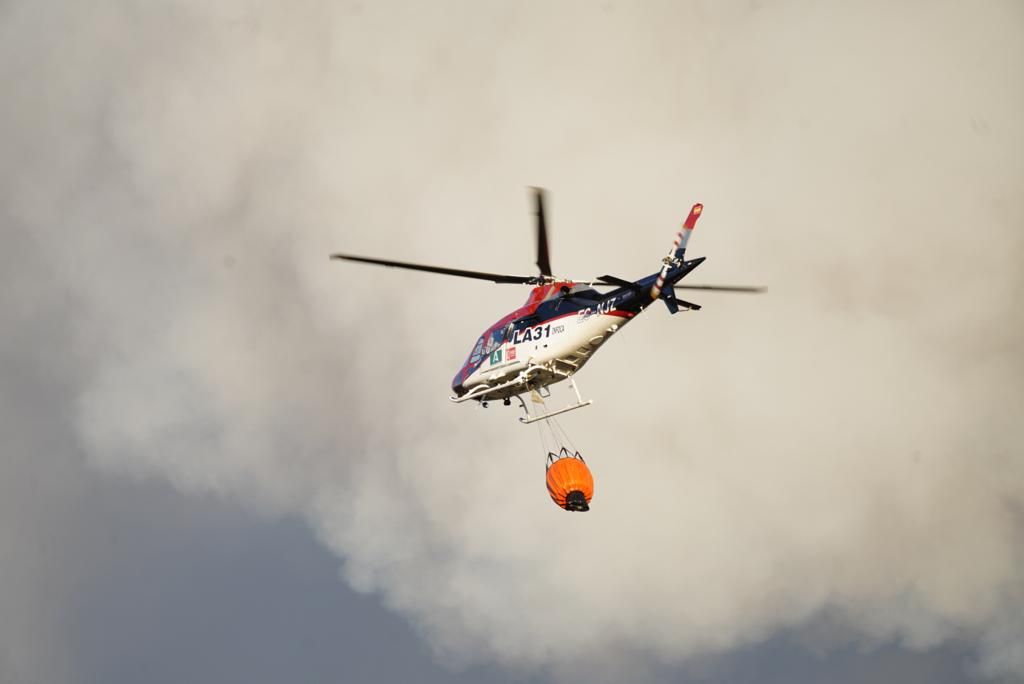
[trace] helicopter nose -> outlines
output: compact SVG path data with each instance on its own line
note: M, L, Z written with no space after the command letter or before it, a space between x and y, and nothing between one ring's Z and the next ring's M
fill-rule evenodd
M453 393L457 396L460 397L466 393L466 391L462 384L456 381L452 386Z

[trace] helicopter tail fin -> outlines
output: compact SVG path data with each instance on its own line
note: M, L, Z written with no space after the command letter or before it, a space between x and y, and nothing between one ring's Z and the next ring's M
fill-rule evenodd
M661 299L665 302L666 306L671 314L677 313L681 310L685 311L690 310L701 310L701 305L677 298L673 288L670 287L661 293Z

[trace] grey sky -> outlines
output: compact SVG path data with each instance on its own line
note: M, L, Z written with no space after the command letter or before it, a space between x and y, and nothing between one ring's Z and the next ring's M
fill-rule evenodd
M1021 227L1024 223L1024 12L1020 3L559 3L513 4L112 2L97 6L45 0L0 4L0 170L3 476L0 485L0 675L15 681L158 681L152 663L185 679L345 677L335 656L370 667L378 641L399 643L386 678L425 668L440 680L467 666L466 679L753 679L752 672L842 681L1024 677L1024 500ZM568 517L546 501L537 436L500 407L485 412L445 401L448 383L479 331L524 299L524 290L328 262L333 249L507 272L528 272L533 260L525 185L551 188L552 263L562 275L651 273L693 201L707 207L689 252L709 257L693 280L768 285L761 298L704 295L701 313L672 317L655 310L626 329L579 378L596 405L564 421L598 478L592 512ZM335 562L342 572L331 599L311 603L301 573L323 593ZM291 631L327 641L274 650ZM261 645L247 670L241 645Z

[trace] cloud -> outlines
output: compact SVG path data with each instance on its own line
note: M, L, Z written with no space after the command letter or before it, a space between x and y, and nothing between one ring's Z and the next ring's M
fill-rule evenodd
M700 7L418 8L391 5L114 4L86 9L39 1L6 6L0 60L12 104L1 115L3 217L45 265L37 286L70 302L61 343L73 366L74 427L92 464L112 471L167 478L187 492L215 492L273 512L302 514L343 561L346 579L410 618L445 658L547 669L565 678L614 676L644 660L671 663L753 644L828 615L865 643L899 642L923 650L957 639L976 644L982 676L1024 675L1021 579L1023 486L1019 293L1022 156L1019 8L1010 3L969 11L951 3L892 7ZM551 186L553 263L573 276L652 272L690 202L708 207L690 250L710 257L697 273L703 281L764 283L770 292L759 298L705 297L701 313L671 318L656 309L627 328L579 378L596 405L564 421L598 478L592 512L568 517L546 502L538 440L499 406L487 412L448 405L443 392L477 333L524 297L523 291L329 263L335 249L518 273L531 267L526 184ZM4 306L28 306L34 293L15 289Z

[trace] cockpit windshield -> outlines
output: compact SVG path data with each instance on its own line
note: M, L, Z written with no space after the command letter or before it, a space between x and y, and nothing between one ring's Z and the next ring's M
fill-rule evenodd
M506 336L506 327L498 325L492 328L479 338L470 355L466 365L473 368L479 366L482 361L487 358L504 343Z

